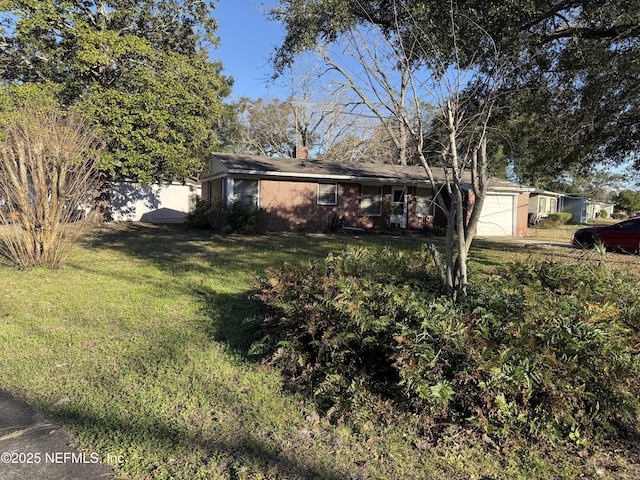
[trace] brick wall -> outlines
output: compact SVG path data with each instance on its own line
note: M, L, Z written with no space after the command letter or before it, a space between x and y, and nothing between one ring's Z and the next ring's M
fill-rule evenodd
M221 200L222 194L222 179L213 179L215 180L202 181L202 200L210 204L215 201Z
M260 179L260 207L264 214L263 218L266 230L274 231L298 230L323 232L328 230L332 217L337 216L344 216L347 225L357 227L383 229L388 227L388 215L374 216L360 216L360 203L361 185L356 183L338 183L338 192L337 205L317 205L317 182L299 182L293 181ZM436 209L435 218L430 217L426 226L427 219L418 218L415 213L414 197L416 193L415 187L408 187L408 228L418 230L425 227L446 226L445 217ZM526 236L529 194L524 192L518 196L516 236ZM202 183L202 198L206 201L213 202L222 198L222 179L215 179ZM386 185L383 189L383 201L391 202L391 187ZM473 202L473 193L467 201Z
M262 179L260 183L260 207L264 213L265 229L272 231L294 230L299 229L309 231L322 231L327 230L331 215L337 211L337 205L317 205L317 182L297 182L270 180ZM338 191L338 203L342 200Z
M525 193L521 193L518 197L517 202L516 231L516 236L521 237L526 237L527 235L528 218L529 204L529 192Z
M260 183L260 207L264 214L265 228L270 231L296 230L313 231L327 231L334 216L344 216L346 225L363 228L382 228L385 224L383 217L367 217L359 215L361 184L342 183L338 185L338 196L336 205L317 205L317 182L299 182L262 179Z

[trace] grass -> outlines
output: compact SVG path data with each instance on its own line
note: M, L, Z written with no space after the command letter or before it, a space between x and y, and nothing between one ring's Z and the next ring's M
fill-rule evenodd
M594 450L587 456L568 450L543 451L523 445L504 452L454 431L434 443L426 443L406 425L369 425L356 432L342 425L330 425L315 413L312 400L289 392L280 376L246 355L257 311L250 298L254 278L269 266L321 257L354 242L384 244L403 249L420 248L424 237L346 237L290 235L269 235L257 237L219 236L173 227L117 224L95 232L89 244L75 247L63 269L19 271L0 265L0 347L4 355L0 367L0 386L42 410L50 418L66 426L76 436L79 448L106 458L122 458L125 462L113 466L121 478L211 479L482 478L574 478L581 475L602 478L632 478L633 466L625 452ZM480 241L474 249L474 271L483 272L504 261L550 252L544 249L527 249L507 241L500 247Z

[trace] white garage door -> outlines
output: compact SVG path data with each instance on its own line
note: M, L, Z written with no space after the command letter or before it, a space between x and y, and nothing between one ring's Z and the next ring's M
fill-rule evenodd
M512 195L488 194L485 199L479 221L477 226L476 233L479 236L511 236L515 234L515 227L516 197Z

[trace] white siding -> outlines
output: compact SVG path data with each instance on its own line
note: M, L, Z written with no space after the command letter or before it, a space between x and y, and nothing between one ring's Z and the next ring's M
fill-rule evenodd
M154 184L146 186L141 186L134 183L120 182L112 184L110 203L111 214L114 221L141 221L153 223L167 223L184 221L188 212L193 208L195 197L199 192L195 186L179 184L162 185Z

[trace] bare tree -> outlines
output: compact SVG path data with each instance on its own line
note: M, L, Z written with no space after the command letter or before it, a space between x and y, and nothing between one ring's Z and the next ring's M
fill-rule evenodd
M467 260L490 183L489 162L487 153L488 127L503 76L499 68L484 73L474 67L475 59L468 65L463 65L456 44L457 33L455 17L451 10L451 33L453 44L453 68L437 62L431 65L430 73L424 77L412 75L409 80L415 114L412 120L403 119L416 142L418 160L427 173L436 196L437 204L447 219L445 265L441 264L439 252L433 244L428 246L438 270L444 290L453 297L466 296L468 280ZM434 120L430 115L425 124L421 111L421 92L427 92L439 113ZM418 42L408 46L400 41L402 56L397 59L409 63L414 54L411 50L421 48ZM433 169L442 169L445 181L437 182ZM493 45L492 39L486 38L486 44Z
M414 67L409 61L397 62L397 58L402 58L406 52L397 49L395 45L382 36L377 35L376 28L373 27L365 32L355 28L347 32L343 36L341 45L344 47L341 55L335 55L327 48L318 50L324 61L339 77L333 81L336 86L352 91L356 96L349 108L355 111L369 110L380 122L380 128L385 129L387 140L391 141L393 148L392 152L396 163L407 166L409 154L409 132L406 122L397 120L408 118L407 101ZM345 57L353 59L359 68L355 70L349 61L345 62Z
M378 119L357 115L357 121L350 125L348 133L336 138L323 153L323 158L332 161L344 161L374 163L398 164L398 154L395 139L389 135L387 127L382 126Z
M396 24L394 31L415 31L416 35L394 35L373 25L354 27L340 35L336 44L342 47L340 54L330 51L327 45L317 47L326 64L341 78L335 82L354 93L359 107L363 107L378 118L396 146L399 164L406 164L409 157L413 157L426 171L434 192L435 202L447 219L447 242L443 262L435 245L429 245L445 291L454 298L466 295L468 279L467 259L489 185L487 146L487 127L502 76L497 68L490 72L477 70L475 57L465 65L458 54L456 20L451 7L451 55L442 60L432 54L438 48L423 43L427 37L416 22L410 30ZM492 40L486 35L483 49L491 51Z
M291 117L292 108L288 100L283 101L276 99L272 100L243 98L238 102L239 132L239 138L233 150L237 153L255 154L267 156L288 157L293 156L294 148L294 138L295 134L293 121Z
M233 150L237 153L248 153L272 156L295 156L295 146L308 147L314 157L335 161L383 161L396 152L388 146L389 137L381 135L379 122L370 115L362 115L348 90L339 87L327 88L327 68L320 65L317 60L307 57L299 60L277 81L290 91L286 100L272 99L241 99L238 104L240 125L239 140Z
M0 252L21 268L37 266L59 267L63 263L88 209L92 208L97 182L94 167L95 161L105 145L84 120L73 114L64 116L59 113L24 111L16 114L5 124L0 146Z

